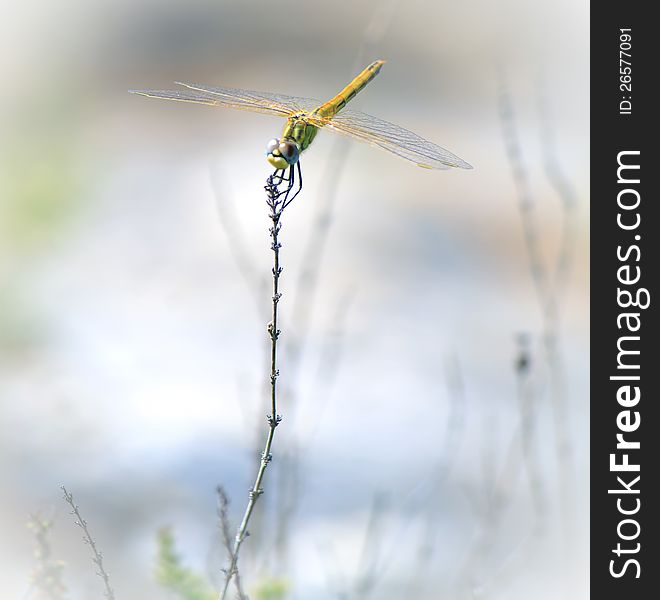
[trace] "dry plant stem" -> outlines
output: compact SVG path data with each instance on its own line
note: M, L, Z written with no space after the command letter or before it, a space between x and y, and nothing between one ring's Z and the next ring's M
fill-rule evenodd
M236 572L239 553L242 544L249 533L247 528L258 498L263 493L262 482L267 467L272 458L271 450L276 428L281 420L281 416L277 414L277 380L279 373L277 366L277 344L280 333L278 326L278 307L281 296L279 289L279 279L282 272L279 256L281 245L279 241L279 234L281 227L280 221L283 211L291 200L287 199L287 193L282 200L271 175L266 186L267 198L267 203L270 210L269 216L272 223L269 231L272 240L271 247L274 257L272 272L273 283L272 304L272 317L267 329L271 342L270 363L270 384L271 414L267 416L268 431L257 474L254 484L249 492L249 498L244 515L235 538L230 566L226 573L221 600L225 600L229 585Z
M231 563L234 555L232 540L232 536L230 532L229 515L229 500L223 487L217 486L217 492L218 506L217 510L222 538ZM241 577L237 565L234 565L234 572L233 579L235 584L238 600L248 600L243 590Z
M83 530L83 541L90 546L92 553L92 561L98 569L97 573L104 583L104 595L107 600L115 600L114 592L110 584L109 575L105 569L103 561L103 554L97 547L95 542L88 529L87 523L82 517L79 511L79 507L75 504L73 495L68 492L63 485L61 488L63 492L65 501L72 507L72 513L76 518L76 524Z
M461 447L465 427L466 395L461 363L457 355L452 354L445 357L444 372L450 404L450 411L442 437L445 441L443 450L436 467L432 471L433 477L426 507L425 524L416 553L415 567L409 573L408 591L411 597L422 597L424 578L430 571L432 557L436 549L436 538L439 527L438 522L440 518L438 507L442 500L446 484L456 461L457 457L461 455Z
M554 413L563 490L562 503L564 538L567 542L568 552L564 553L564 568L567 573L565 595L569 595L568 588L575 594L575 582L580 580L575 569L575 563L570 557L570 552L575 552L576 541L579 547L583 542L574 538L576 520L578 516L571 492L576 478L572 444L565 398L568 390L560 337L560 309L559 302L565 289L572 263L576 238L576 208L578 204L578 194L571 180L563 173L558 157L550 108L542 80L539 86L539 113L542 126L541 132L544 169L546 177L562 203L563 213L562 232L554 275L554 301L547 304L547 320L548 324L544 338L545 348L552 376L551 383L551 392L553 404L562 408Z
M543 85L539 85L539 111L542 128L541 133L544 169L546 177L561 201L563 210L562 234L554 272L553 286L554 296L548 300L546 309L547 317L547 324L544 342L552 375L552 396L560 401L566 396L567 390L563 359L560 343L560 310L559 301L565 290L573 258L576 233L576 208L578 204L578 194L571 180L563 173L558 159L553 125L546 95ZM555 415L557 428L560 435L559 444L560 456L566 469L567 482L565 487L570 488L575 477L573 470L572 447L567 420L567 410L565 409ZM570 510L566 516L573 518L574 514ZM566 525L572 529L571 522Z
M572 547L574 513L571 492L575 478L574 474L573 453L568 424L568 410L566 402L566 389L559 340L559 313L558 299L560 287L564 285L573 246L573 209L576 199L572 187L559 171L554 151L553 138L546 139L544 146L545 170L551 184L562 200L565 223L554 283L543 263L538 243L538 233L533 216L534 200L529 174L524 161L522 148L517 128L513 103L504 71L500 75L499 109L508 158L517 190L524 234L531 274L536 291L543 321L543 343L551 381L551 401L553 410L556 454L559 466L559 496L564 542L567 550L564 554L565 574L570 563L568 557ZM547 113L541 116L547 120Z
M368 597L377 583L383 542L383 520L386 498L381 492L374 496L366 529L361 555L359 559L353 587L353 597L357 599Z
M296 294L293 301L293 312L296 316L297 328L289 339L287 352L290 383L296 381L302 360L313 315L319 281L338 194L339 184L347 164L351 147L347 140L337 136L333 144L325 173L314 220L303 255L303 260L296 287ZM277 513L280 517L276 528L275 549L281 565L285 565L288 553L288 524L297 507L300 461L296 453L302 444L294 444L293 448L286 450L283 462L288 463L288 469L281 469L278 481L278 496L285 507ZM372 13L371 18L363 33L362 41L351 71L358 71L388 32L401 0L387 0L380 3ZM297 397L292 386L288 407L290 417L297 408Z
M518 340L519 349L516 364L516 370L520 416L520 438L521 452L527 474L532 499L539 529L546 515L546 504L543 487L542 471L539 463L536 440L536 431L537 425L536 421L538 406L530 367L531 361L531 354L528 344L527 336L521 335Z
M538 552L538 538L543 532L545 516L547 512L540 467L535 447L537 402L534 389L531 368L533 362L526 334L518 337L518 353L515 364L515 368L520 412L520 421L512 435L501 471L490 492L483 518L482 532L477 541L473 555L475 559L480 558L485 569L487 559L498 563L490 569L490 573L479 580L478 585L482 594L487 595L486 590L502 589L524 565L524 561L529 561L534 552ZM514 496L516 483L521 466L525 467L529 482L531 496L536 516L536 522L529 534L508 551L495 554L494 550L497 540L497 535L504 525L504 511Z

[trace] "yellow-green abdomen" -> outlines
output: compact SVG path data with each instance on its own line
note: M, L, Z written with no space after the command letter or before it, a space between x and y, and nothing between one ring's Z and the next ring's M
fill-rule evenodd
M331 117L341 110L351 100L372 80L376 77L385 62L384 60L376 60L369 65L332 99L318 107L313 114L325 117Z
M281 140L272 140L277 144L283 142L286 147L286 141L294 141L301 153L310 146L318 131L318 127L309 123L309 117L331 117L338 112L378 74L385 61L377 60L369 65L340 92L330 100L317 108L310 114L301 113L288 119L283 131ZM269 162L277 168L284 168L288 165L293 164L291 160L297 161L297 153L295 159L286 160L275 150L273 156L268 155Z

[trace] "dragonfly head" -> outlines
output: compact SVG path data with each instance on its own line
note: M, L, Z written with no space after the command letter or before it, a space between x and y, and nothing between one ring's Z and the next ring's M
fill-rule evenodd
M277 169L284 169L297 163L299 158L300 151L298 145L292 139L284 139L282 140L274 138L268 142L266 153L268 162Z

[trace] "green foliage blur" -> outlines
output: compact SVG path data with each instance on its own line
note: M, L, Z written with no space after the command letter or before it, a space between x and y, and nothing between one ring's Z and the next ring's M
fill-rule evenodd
M156 580L176 598L183 600L217 600L217 593L204 576L183 565L181 558L177 551L175 538L170 527L164 527L157 533ZM289 588L288 582L281 578L262 577L253 587L252 598L256 600L283 600Z
M171 591L173 596L182 600L215 600L218 596L205 578L182 564L180 556L177 554L175 541L171 529L166 527L158 531L157 541L156 579L162 586Z

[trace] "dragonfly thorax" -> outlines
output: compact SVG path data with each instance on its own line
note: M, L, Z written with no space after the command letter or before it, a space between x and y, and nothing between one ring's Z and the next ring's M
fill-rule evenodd
M271 165L278 169L283 169L295 164L298 161L300 153L304 151L310 145L318 130L315 126L309 124L305 118L295 116L288 119L280 139L274 139L269 142L267 148L267 159Z

